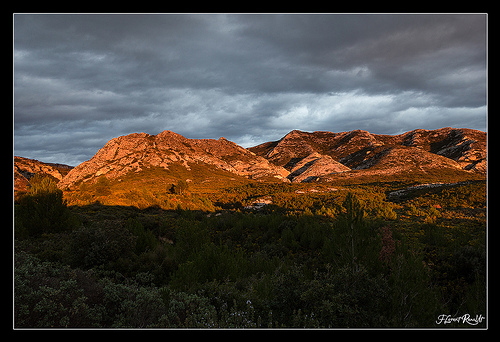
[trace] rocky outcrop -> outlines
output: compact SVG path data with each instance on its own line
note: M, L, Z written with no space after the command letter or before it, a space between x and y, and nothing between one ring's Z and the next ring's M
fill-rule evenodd
M135 133L112 139L89 160L75 167L59 184L59 188L73 188L81 182L92 182L95 178L103 175L109 179L115 179L132 172L138 173L147 168L157 167L167 170L174 164L183 166L189 172L194 165L209 165L242 176L254 179L261 179L272 178L287 181L288 171L281 167L272 164L264 158L256 155L248 150L222 137L218 140L210 139L188 139L176 133L169 131L164 131L155 136L144 133Z
M317 177L329 174L348 171L351 169L334 160L329 155L322 155L316 152L314 152L297 162L291 170L291 172L288 177L292 182L305 182L317 179Z
M486 138L486 133L480 131L469 129L456 129L447 127L441 129L430 131L421 129L408 132L402 135L403 145L415 147L446 157L455 161L465 170L482 173L486 173L486 159L487 155Z

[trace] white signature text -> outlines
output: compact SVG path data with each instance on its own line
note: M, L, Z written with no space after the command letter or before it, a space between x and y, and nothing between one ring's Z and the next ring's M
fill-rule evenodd
M476 317L471 317L470 314L465 314L461 316L455 317L450 316L452 315L442 314L441 313L436 321L436 324L440 324L443 323L444 325L452 323L460 323L464 324L466 323L470 325L476 325L482 323L482 321L486 318L481 314L474 316Z

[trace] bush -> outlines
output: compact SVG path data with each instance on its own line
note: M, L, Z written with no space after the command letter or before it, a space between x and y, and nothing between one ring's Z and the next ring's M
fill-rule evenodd
M38 259L26 253L21 252L15 254L14 295L14 321L15 327L27 327L31 328L44 327L103 327L104 310L102 303L102 289L88 274L79 270L72 270L66 266L61 266L48 262L42 262Z
M443 312L443 308L439 300L439 294L436 288L431 285L429 270L423 262L423 257L415 253L402 243L397 245L395 254L391 260L390 266L391 272L388 280L390 288L391 307L390 311L392 315L392 325L402 327L413 327L418 326L425 327L429 327L433 326L435 320L438 315Z
M203 246L197 253L186 262L180 265L178 270L174 273L172 281L173 286L180 289L187 289L192 288L198 284L202 284L209 281L216 280L220 281L227 279L234 281L244 276L249 267L249 263L245 258L242 252L238 252L230 251L227 246L217 246L212 243Z
M217 320L214 307L208 303L208 299L191 294L173 291L168 288L159 288L139 286L135 283L119 284L108 278L96 279L91 271L74 270L56 263L44 262L24 252L17 252L15 256L14 324L16 328L62 328L67 327L78 328L105 327L122 328L174 327L217 327Z
M69 252L71 265L84 268L90 268L94 266L102 265L116 261L120 258L126 258L131 256L135 247L135 238L130 231L124 228L119 224L113 221L104 220L92 224L87 227L83 226L71 234L71 240L69 244Z
M389 288L386 280L382 276L371 277L365 268L361 266L355 272L349 265L335 271L329 265L326 272L315 272L312 279L308 279L302 268L294 266L282 272L276 272L271 281L272 287L272 295L269 302L274 324L286 327L317 328L346 327L380 327L387 326L386 318L389 300Z
M149 230L145 230L143 226L140 221L135 219L131 218L126 221L125 228L129 230L136 238L135 254L139 255L143 253L154 249L158 242L153 233Z
M184 180L180 180L176 183L178 184L173 184L170 189L170 192L174 194L180 194L180 195L184 194L188 187L188 183Z
M195 221L188 221L183 218L178 220L175 235L175 257L177 262L180 263L187 261L191 254L195 254L202 249L204 245L210 243L210 237L207 230Z
M387 320L389 296L387 281L382 276L371 277L365 268L361 267L355 272L347 266L335 272L331 271L316 274L314 279L309 282L305 290L300 297L303 304L302 310L302 327L382 327L387 326Z
M479 247L466 245L456 250L451 259L451 263L453 267L453 271L454 275L458 278L463 277L468 283L472 283L475 280L476 276L485 277L486 271L486 254L483 246L479 246Z
M216 311L213 305L210 305L208 298L202 297L197 295L174 291L169 288L159 288L159 291L165 307L165 312L159 319L157 324L152 327L172 328L170 327L191 328L213 328L218 326Z

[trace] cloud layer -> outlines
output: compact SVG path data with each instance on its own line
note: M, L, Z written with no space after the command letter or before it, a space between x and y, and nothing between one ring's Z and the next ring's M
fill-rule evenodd
M45 161L76 165L88 159L111 138L134 132L158 133L168 129L190 138L217 138L223 136L246 147L279 138L292 129L340 131L364 129L374 133L395 134L418 128L433 129L448 126L486 130L486 15L318 15L34 15L15 14L14 19L14 120L15 154Z

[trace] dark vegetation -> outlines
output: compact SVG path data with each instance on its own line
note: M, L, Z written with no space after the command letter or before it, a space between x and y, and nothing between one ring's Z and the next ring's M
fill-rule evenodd
M165 184L159 205L148 190L136 189L141 206L103 205L115 188L105 179L97 181L95 188L82 190L80 195L94 199L92 204L68 206L61 192L50 179L34 179L31 190L15 203L15 284L14 317L15 327L199 327L207 328L356 327L471 327L465 324L436 325L438 315L486 314L486 185L484 181L471 181L448 186L409 189L400 196L387 196L392 192L414 186L415 182L396 182L350 185L328 184L298 184L243 182L216 192L200 192L188 182ZM265 195L273 202L257 210L244 208Z

